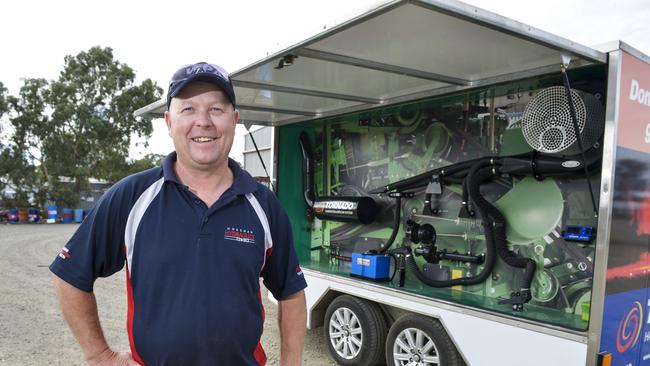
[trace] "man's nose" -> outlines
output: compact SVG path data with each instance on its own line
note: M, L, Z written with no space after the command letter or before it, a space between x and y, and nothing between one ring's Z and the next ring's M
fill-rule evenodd
M194 124L197 126L204 127L208 127L212 125L212 123L209 112L208 110L204 110L197 114Z

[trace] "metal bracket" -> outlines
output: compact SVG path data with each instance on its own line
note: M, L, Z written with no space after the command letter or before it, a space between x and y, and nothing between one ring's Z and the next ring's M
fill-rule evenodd
M561 53L561 57L562 65L567 70L571 62L571 57L570 55L565 53Z

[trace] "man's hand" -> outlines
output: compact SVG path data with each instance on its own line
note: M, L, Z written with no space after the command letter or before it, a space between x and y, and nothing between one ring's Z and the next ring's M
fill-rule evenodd
M130 352L124 352L118 353L111 350L106 341L100 324L95 296L92 292L88 293L78 289L56 276L53 276L53 282L57 293L64 318L70 327L82 350L89 365L104 365L109 366L116 365L137 366L138 364L132 358Z
M139 364L132 359L130 352L115 352L108 348L106 350L95 357L87 360L88 364L91 366L139 366Z

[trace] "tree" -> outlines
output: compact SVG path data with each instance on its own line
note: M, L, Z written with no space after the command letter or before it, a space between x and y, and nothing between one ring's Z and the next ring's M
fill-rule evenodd
M3 194L4 196L5 189L9 180L7 174L10 170L10 164L12 163L9 148L3 142L5 138L5 122L3 118L8 109L6 94L7 90L2 82L0 82L0 200L4 199Z
M74 191L79 192L87 188L87 183L90 176L109 180L113 182L117 179L109 162L121 163L127 159L132 135L143 136L150 136L152 129L150 119L132 116L135 110L158 99L162 91L150 80L145 80L141 85L134 85L135 74L131 67L114 60L111 48L92 47L88 52L82 52L74 57L68 55L65 59L65 66L58 80L52 83L49 100L53 109L52 117L53 133L47 140L46 147L49 158L46 163L51 174L71 177L75 183ZM64 188L54 183L54 191L59 194L66 193Z
M5 93L6 95L7 90L2 82L0 82L0 119L7 111L7 105L6 98Z
M11 142L4 151L5 169L3 176L6 176L15 191L15 197L8 201L15 207L27 207L32 199L39 205L45 204L46 192L42 189L47 177L47 172L43 164L45 153L43 147L43 139L48 133L48 118L46 114L46 102L48 81L41 79L26 79L18 97L8 96L7 102L10 113L10 124L13 130ZM42 175L38 172L40 168Z
M147 137L151 135L152 129L150 118L132 116L135 110L159 99L163 90L149 79L135 85L135 73L129 66L114 59L111 48L94 47L75 56L66 56L63 70L57 80L48 83L45 79L26 79L18 97L9 97L10 123L14 130L8 155L21 163L13 166L12 180L22 180L24 186L26 179L31 179L40 187L35 195L44 200L48 199L71 208L78 203L79 193L88 189L88 179L92 177L114 182L123 177L129 170L127 160L132 135Z
M154 154L147 154L141 159L133 161L128 164L128 170L125 175L129 175L161 165L166 155Z

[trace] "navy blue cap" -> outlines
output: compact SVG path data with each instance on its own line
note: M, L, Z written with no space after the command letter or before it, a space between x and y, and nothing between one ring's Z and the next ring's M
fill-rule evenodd
M172 98L177 96L185 86L194 81L202 81L211 83L219 87L227 96L234 107L236 106L234 89L228 72L220 66L203 62L184 66L175 72L170 81L167 96L167 107L169 108Z

